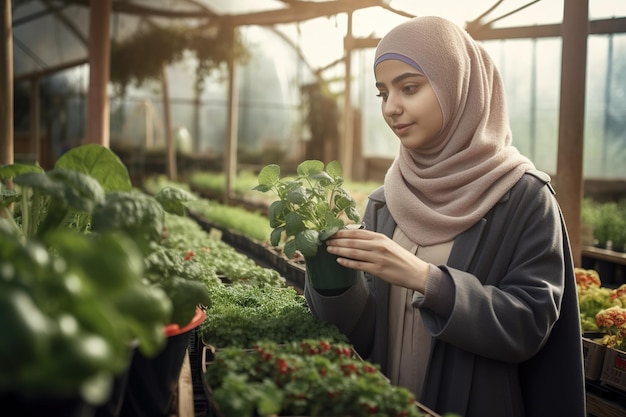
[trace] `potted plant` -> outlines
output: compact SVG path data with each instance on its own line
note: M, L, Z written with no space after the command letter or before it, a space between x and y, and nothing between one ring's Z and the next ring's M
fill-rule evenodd
M171 315L171 302L163 290L144 285L142 256L134 243L124 235L116 233L86 234L70 230L54 230L39 239L31 238L21 241L7 229L0 237L0 324L4 337L0 343L0 398L5 408L22 415L43 415L91 416L102 407L115 408L118 398L111 395L118 381L123 381L135 343L148 356L154 355L164 346L165 338L162 330Z
M339 288L351 286L357 280L357 272L339 265L336 261L336 256L328 253L323 242L348 224L357 224L361 218L356 208L356 201L343 186L342 167L338 161L333 161L324 166L324 162L317 160L306 160L298 165L296 176L280 178L280 167L275 164L266 165L258 174L258 185L253 189L262 192L273 191L279 198L269 206L268 215L271 229L270 241L273 246L278 246L282 241L285 255L292 260L298 253L304 256L307 270L313 286L319 289Z

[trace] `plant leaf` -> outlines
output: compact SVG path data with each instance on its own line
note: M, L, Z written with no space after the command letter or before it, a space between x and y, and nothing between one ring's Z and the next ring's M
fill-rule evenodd
M13 203L17 202L21 200L21 194L12 189L4 188L0 190L0 207L8 207Z
M286 226L285 231L288 236L293 236L306 229L303 217L299 214L295 212L289 212L285 217L285 224Z
M295 239L291 239L286 241L284 245L284 249L283 249L285 254L288 258L292 259L295 257L296 249L297 251Z
M81 172L87 174L96 179L107 193L113 191L130 191L133 187L126 167L117 156L107 147L97 144L86 144L71 149L61 156L55 164L55 168L59 168Z
M284 229L284 227L278 227L273 229L270 235L270 244L275 247L279 245Z
M339 161L335 160L334 160L327 164L326 171L330 176L334 178L340 177L344 174L343 173L342 167Z
M354 207L349 207L345 212L348 218L352 221L356 223L358 223L360 220L360 215L356 208Z
M314 230L304 230L296 235L295 238L296 248L301 252L303 256L307 257L316 255L318 248L321 243L318 232Z
M311 176L319 173L324 170L324 165L322 161L316 160L306 160L298 165L297 170L298 175L303 176Z
M333 179L327 172L323 171L322 172L311 174L310 177L318 181L321 181L324 186L327 186L328 184L332 184L334 180Z
M182 216L187 214L187 208L185 204L187 202L196 199L191 193L177 187L166 186L155 195L155 199L162 205L164 210L169 213Z
M271 164L266 166L262 169L258 175L259 186L253 188L262 192L269 191L274 184L279 181L280 167L275 164Z
M328 213L326 217L326 227L321 232L319 236L320 241L324 241L329 238L336 233L336 232L344 227L344 221L338 218L333 217L332 213Z
M101 185L96 179L85 173L57 168L47 172L47 176L57 183L62 184L64 196L63 201L64 204L74 209L88 213L91 213L94 208L105 201L105 193Z
M306 191L303 187L299 187L299 188L289 191L287 199L290 203L298 205L302 205L302 204L306 203L307 199Z
M42 173L45 171L38 165L16 164L6 165L0 166L0 179L14 178L16 176L28 173Z
M285 221L284 218L284 211L287 205L287 202L282 200L277 200L272 203L268 209L268 215L270 223L270 227L275 228L283 225Z
M45 194L57 199L64 200L64 186L59 182L55 181L42 172L30 172L19 175L14 178L14 183L23 187L28 187L42 191Z

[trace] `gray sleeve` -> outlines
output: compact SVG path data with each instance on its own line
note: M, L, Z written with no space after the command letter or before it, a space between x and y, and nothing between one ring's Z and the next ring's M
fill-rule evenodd
M347 335L351 335L358 324L366 307L370 293L368 286L364 278L359 279L356 284L350 287L342 293L337 295L329 296L322 295L311 286L309 279L307 274L305 282L304 294L308 304L314 316L320 320L328 322L337 326L341 332Z

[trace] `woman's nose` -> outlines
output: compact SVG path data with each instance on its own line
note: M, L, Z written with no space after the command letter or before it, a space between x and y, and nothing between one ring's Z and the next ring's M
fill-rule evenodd
M390 117L396 115L401 114L401 108L398 102L394 99L393 100L391 94L387 99L384 104L384 108L383 110L385 114L386 115Z

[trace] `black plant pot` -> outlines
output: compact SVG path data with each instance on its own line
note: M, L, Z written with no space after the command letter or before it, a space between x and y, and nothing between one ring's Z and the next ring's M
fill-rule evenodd
M306 269L313 287L317 289L335 289L346 288L355 284L358 278L358 271L353 269L347 268L337 263L337 256L327 252L326 244L323 244L318 247L317 255L313 256L305 257Z
M164 417L169 416L175 396L175 391L178 385L178 381L185 355L190 342L191 332L201 324L205 317L205 312L197 307L195 316L189 324L182 328L168 328L166 346L156 357L150 358L145 357L137 348L131 361L127 384L121 411L119 417Z
M86 402L78 395L69 397L61 397L41 395L33 396L15 392L2 392L0 395L0 401L3 416L27 417L56 416L73 417L94 417L94 407Z
M109 400L95 409L94 417L119 417L124 399L126 393L130 368L127 368L124 372L116 376L113 382L112 391ZM131 354L135 354L134 349Z

